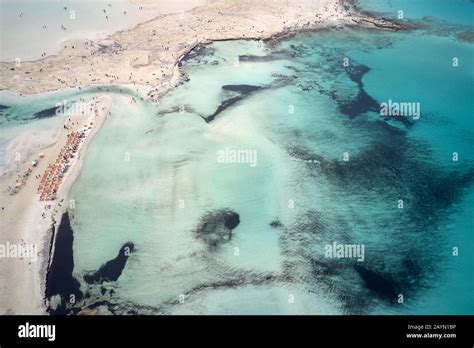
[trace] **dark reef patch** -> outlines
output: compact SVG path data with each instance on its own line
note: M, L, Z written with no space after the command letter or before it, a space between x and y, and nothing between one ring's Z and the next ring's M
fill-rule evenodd
M273 228L279 228L283 227L283 225L279 219L277 218L273 219L270 223L270 226Z
M367 112L378 112L379 108L379 103L369 95L361 88L358 93L356 98L352 100L339 101L339 106L340 110L343 114L348 116L352 118L353 117L360 115ZM335 97L334 100L338 101Z
M370 70L368 66L360 64L362 65L351 65L346 68L347 75L351 80L357 84L358 90L356 97L351 99L340 98L333 90L331 95L332 99L338 102L341 113L351 118L370 112L380 114L380 103L372 97L365 91L362 79ZM401 123L406 127L412 126L412 122L407 116L391 116L382 118L386 121L393 120Z
M371 69L367 66L351 60L349 65L344 67L338 57L343 56L344 52L337 50L324 48L327 50L322 50L316 49L320 55L324 58L324 62L315 62L305 63L304 68L287 67L297 73L298 77L296 85L303 91L317 90L319 94L326 95L332 99L337 105L340 112L351 119L358 116L368 113L375 113L380 116L380 103L367 92L364 87L363 78ZM295 52L296 58L304 58L314 54L314 49L306 45L292 45L291 47ZM386 117L378 116L384 121L393 121L401 123L405 127L410 127L413 123L411 119L405 116L394 116ZM348 78L357 85L350 87L340 82L341 77ZM323 80L333 80L335 81L331 87L324 86ZM317 74L314 78L304 78L307 75Z
M204 215L201 219L195 232L197 238L204 242L208 247L209 249L213 250L217 249L220 245L231 240L232 236L232 231L240 224L240 215L230 209L220 209L218 210L212 211Z
M57 232L53 257L47 274L46 291L46 296L49 300L53 295L59 295L61 298L61 303L56 309L50 308L51 314L57 314L61 315L67 313L67 307L72 294L76 300L80 300L84 296L80 290L80 284L77 279L73 276L74 263L73 252L73 231L70 224L69 215L67 211L63 216Z
M397 297L401 290L399 286L392 278L389 274L383 274L369 269L362 266L356 265L355 269L363 280L367 289L371 291L378 296L390 302L395 302Z
M393 304L397 303L398 297L400 295L412 297L420 288L424 287L423 280L427 275L422 273L428 273L430 267L423 268L417 260L402 257L399 262L388 267L385 265L380 271L380 267L372 268L360 265L354 266L355 271L359 274L366 288L381 299Z
M226 219L224 224L227 229L232 230L238 226L240 222L240 219L238 214L236 213L231 213Z
M438 249L440 241L446 239L445 230L440 230L440 225L449 215L456 203L461 200L465 191L474 181L474 169L471 163L453 169L439 165L433 158L431 150L422 143L407 138L407 131L392 127L382 121L367 121L362 118L351 122L354 126L368 128L373 139L368 146L350 157L348 161L321 158L307 145L299 144L296 134L284 145L289 155L301 160L318 158L318 165L305 165L306 179L314 178L319 186L322 177L329 185L328 190L334 194L329 195L324 214L317 213L318 206L311 207L311 200L306 203L307 211L295 219L280 236L280 243L285 260L283 266L285 280L305 282L310 292L321 293L322 289L335 295L341 302L344 312L351 314L369 313L382 302L396 306L399 293L413 301L425 289L431 286L433 278L439 271L439 258L435 254L420 252L426 248ZM370 253L362 266L343 260L330 260L318 254L322 246L331 241L342 243L366 243L366 253ZM374 213L374 222L366 212L380 203L388 208ZM373 240L369 235L360 240L363 231L382 237L376 244L370 245ZM404 209L396 208L399 197L404 199ZM302 195L310 200L312 195L305 195L305 184L301 184ZM337 213L341 206L346 215Z
M376 100L366 93L362 80L363 76L370 71L370 67L363 65L349 65L346 69L347 76L354 82L358 85L358 92L356 98L349 100L341 100L339 103L340 111L344 114L350 117L354 117L362 114L368 112L378 112L380 108L379 104ZM337 99L335 96L334 98L336 101Z
M84 279L87 283L91 284L96 283L101 283L105 281L116 281L120 277L128 259L130 255L134 250L134 244L130 242L126 242L121 248L117 256L113 259L108 261L103 265L95 272L91 274L84 275Z
M347 74L348 76L352 81L357 83L359 87L363 87L362 79L364 75L368 73L371 70L368 66L360 64L361 65L349 65L346 69Z
M468 167L462 170L458 170L451 172L441 172L432 167L426 167L423 171L420 167L417 175L410 175L409 187L412 194L412 203L417 212L419 217L428 220L433 220L440 212L450 208L453 204L461 199L464 193L466 188L470 187L474 181L474 168Z
M430 159L430 151L417 145L407 142L402 133L397 134L391 133L386 139L380 138L369 146L361 153L353 157L347 162L341 160L329 161L323 161L321 167L326 177L340 187L360 192L361 188L380 191L381 194L387 194L387 189L391 189L393 193L410 197L409 203L413 207L409 211L416 212L418 219L432 220L440 211L448 208L462 197L464 190L474 182L474 168L468 164L463 169L458 168L450 172L436 166ZM417 148L417 156L413 157L411 149Z
M366 150L359 154L353 156L347 161L340 160L324 161L322 167L323 172L328 179L334 182L340 187L353 188L359 190L361 186L368 188L382 188L388 184L393 187L402 184L401 178L404 174L401 167L405 160L403 147L406 145L402 142L392 144L388 141L380 139L371 144Z
M367 290L375 295L378 299L394 305L400 293L413 299L422 289L429 287L432 276L439 269L436 255L419 252L424 248L436 248L445 237L438 226L449 214L453 207L462 197L465 191L474 181L474 169L471 164L450 170L434 163L430 149L406 138L406 132L380 126L379 122L373 125L377 127L373 142L361 152L351 157L348 161L321 159L318 166L308 166L308 175L320 179L321 175L329 182L333 190L341 196L353 197L351 201L343 204L351 215L339 217L336 210L323 220L315 211L309 211L297 219L282 237L281 242L283 251L290 263L289 271L300 270L297 276L311 284L319 284L335 294L341 300L346 311L353 314L369 312L377 302L366 294ZM323 258L315 258L311 251L327 242L328 237L340 243L353 243L351 237L369 228L375 233L386 237L376 243L376 249L367 244L366 251L371 253L363 266L343 263ZM363 212L378 204L373 198L385 203L393 200L393 209L378 212L376 224L366 220ZM302 159L315 156L311 151L303 146L290 145L287 150L291 156ZM312 270L306 270L302 268L305 258L312 260ZM396 202L400 197L404 199L404 209L397 209ZM349 290L344 288L349 278L356 285ZM385 254L383 250L397 250L396 254L389 252ZM417 149L415 156L412 149Z

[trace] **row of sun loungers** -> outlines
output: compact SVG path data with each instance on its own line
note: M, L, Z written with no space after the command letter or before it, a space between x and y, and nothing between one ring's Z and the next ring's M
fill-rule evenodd
M71 132L68 136L68 140L61 150L54 163L50 163L40 181L37 192L40 194L40 201L46 201L55 200L58 191L64 176L69 167L70 160L75 156L79 148L79 144L85 136L83 132Z

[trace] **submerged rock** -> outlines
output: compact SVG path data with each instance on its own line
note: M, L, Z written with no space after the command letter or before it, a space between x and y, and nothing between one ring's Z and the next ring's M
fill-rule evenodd
M240 215L230 209L219 209L221 210L212 211L206 214L202 217L196 230L196 238L201 240L211 249L216 249L222 244L231 240L232 236L232 231L240 224Z

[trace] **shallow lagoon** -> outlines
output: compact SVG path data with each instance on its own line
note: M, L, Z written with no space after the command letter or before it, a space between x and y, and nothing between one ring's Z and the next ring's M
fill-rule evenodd
M91 148L83 173L74 188L75 273L78 278L116 256L122 244L132 240L136 248L118 281L102 284L109 309L118 313L292 313L471 313L474 305L468 296L473 287L467 283L473 265L466 255L450 256L452 246L467 244L472 223L469 212L472 180L472 127L465 127L471 107L469 100L458 96L471 93L472 75L464 65L458 74L446 67L434 78L458 84L460 91L440 99L428 72L442 65L443 50L455 46L463 59L473 53L471 46L440 38L410 34L387 34L331 32L300 35L271 47L252 41L214 43L182 66L189 80L165 97L156 108L143 103L130 109L118 106ZM423 114L419 121L383 120L373 106L387 98L403 100L408 97L423 104ZM239 213L240 222L229 240L220 238L217 248L211 248L198 236L204 219L219 234L222 228L219 215L223 208ZM333 242L365 245L365 261L325 259L324 246ZM216 153L226 148L256 150L259 162L255 168L246 163L219 163ZM438 54L430 68L422 56L408 64L404 55L394 56L421 41L429 55ZM249 93L228 91L227 85L249 85L262 87ZM234 97L242 97L207 123L205 119ZM449 155L454 151L464 154L462 163L454 163ZM411 84L397 78L400 70L412 77ZM99 294L99 285L87 286L91 294ZM341 57L350 57L351 67L342 66ZM404 294L405 304L396 303L397 295ZM404 210L397 206L398 199L404 199ZM342 161L346 151L350 161Z

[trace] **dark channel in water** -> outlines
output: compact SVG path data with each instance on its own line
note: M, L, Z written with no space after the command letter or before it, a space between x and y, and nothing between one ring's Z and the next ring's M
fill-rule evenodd
M105 281L117 281L121 274L124 268L129 257L134 250L134 244L130 242L126 242L121 248L117 256L113 259L108 261L99 268L96 272L84 275L84 279L87 283L91 284L96 283L101 283Z
M251 85L245 84L241 84L237 85L223 85L222 88L224 90L242 93L243 94L245 94L259 90L262 87L258 86Z
M48 270L45 295L49 302L48 312L53 315L77 314L82 308L85 301L90 301L91 295L88 288L85 294L80 290L81 284L73 275L74 267L73 245L74 239L74 233L71 227L69 213L65 212L63 216L57 232L51 264ZM107 281L116 281L121 275L129 256L135 249L134 244L130 242L126 242L121 248L116 258L108 261L103 265L94 273L84 275L84 278L88 284L101 283ZM58 305L53 297L59 295L61 300ZM105 295L106 289L102 287L101 294ZM113 296L113 289L108 293Z
M37 119L47 118L55 116L59 107L55 106L37 112L33 114L33 117Z
M214 113L206 117L202 118L208 123L212 122L218 115L235 104L241 101L246 97L250 95L255 92L263 89L263 87L243 84L238 85L225 85L221 88L225 91L237 92L239 95L223 100Z
M69 214L67 211L63 216L57 232L52 259L47 275L46 292L46 296L50 301L52 296L57 295L61 296L61 303L56 309L50 308L50 314L66 314L70 306L69 301L72 294L78 300L82 299L83 295L80 289L80 284L77 279L73 276L74 265L73 248L73 242L74 240L73 231L70 224Z

